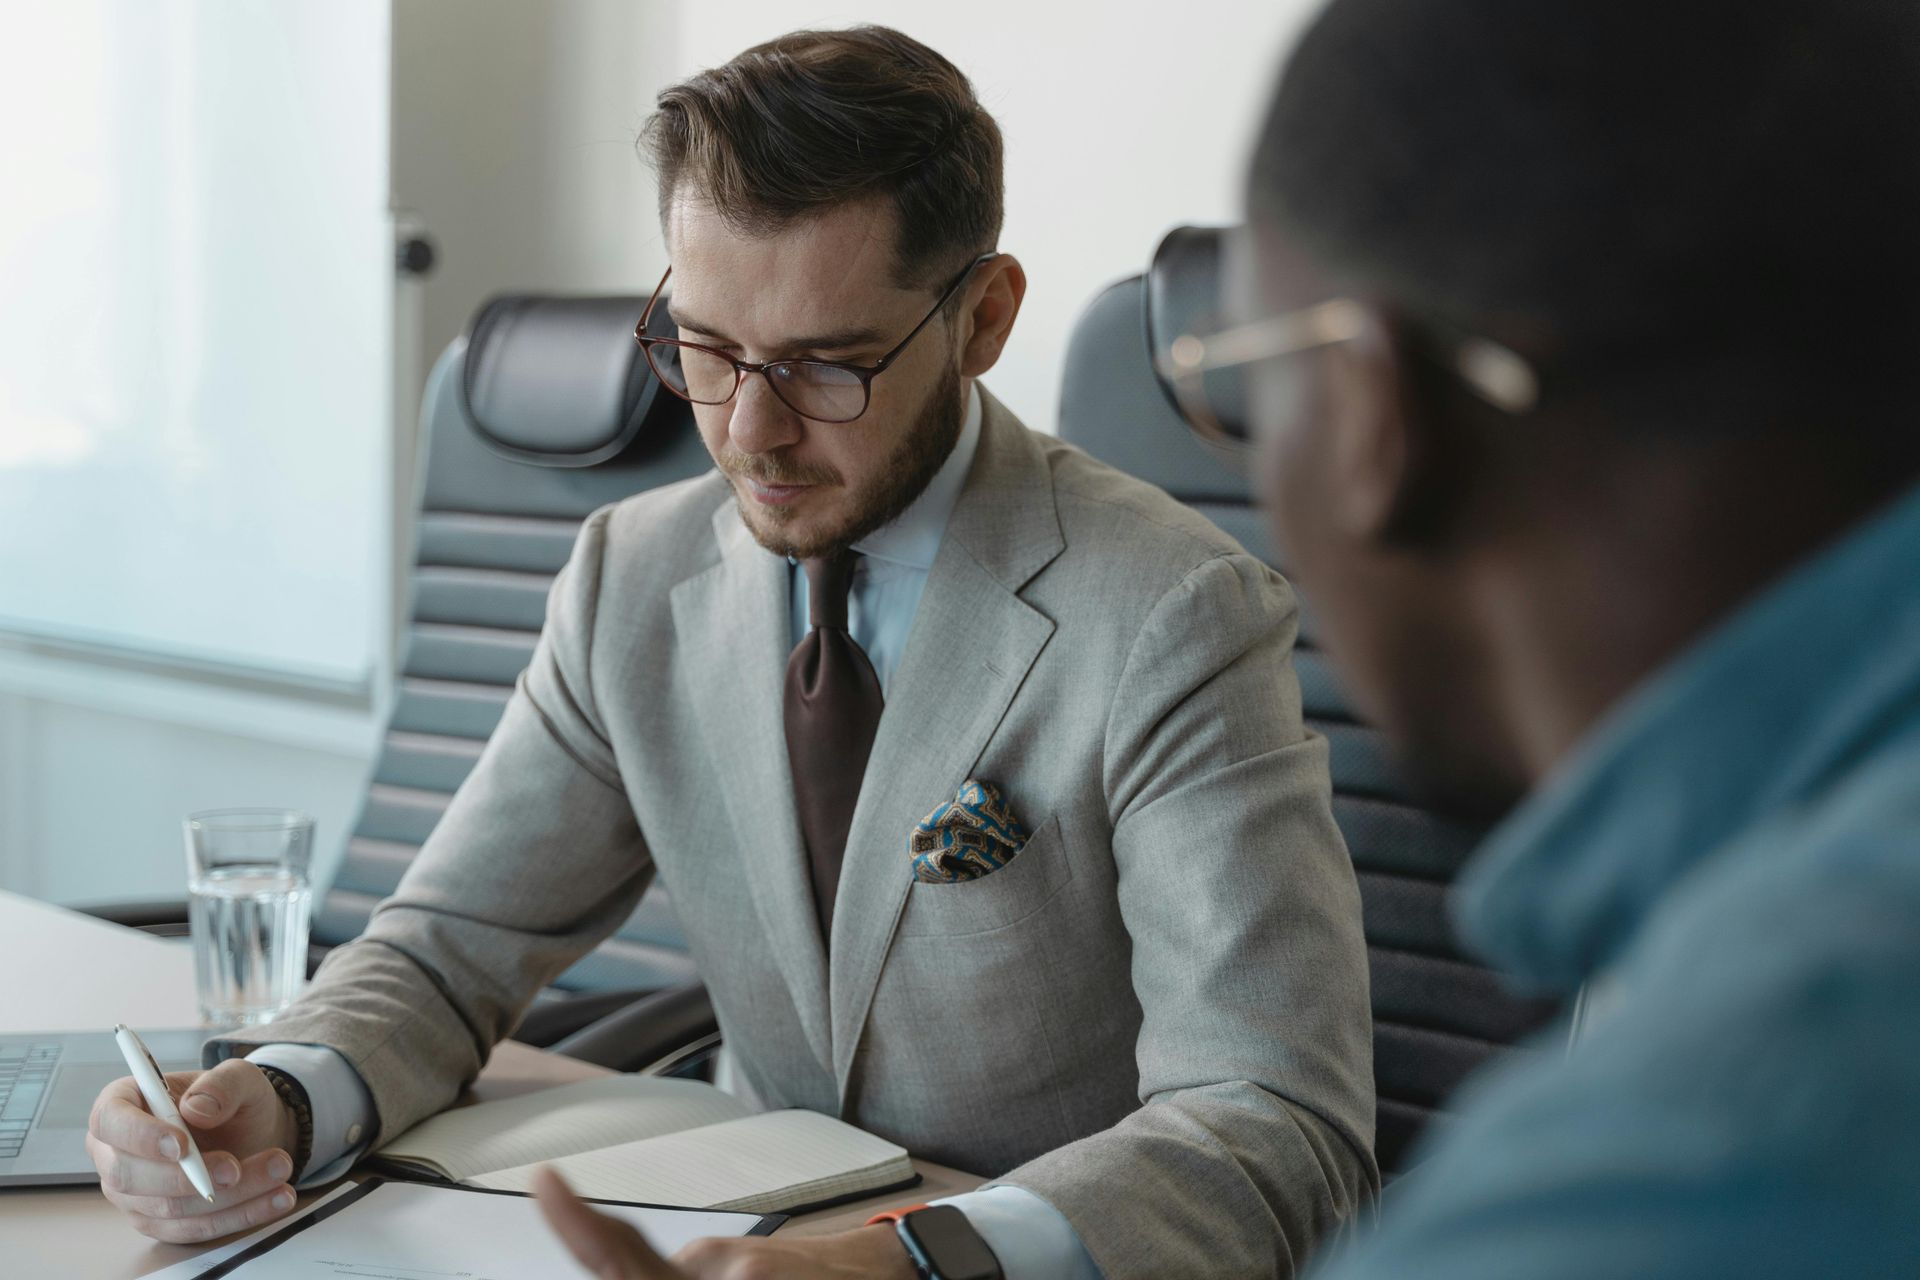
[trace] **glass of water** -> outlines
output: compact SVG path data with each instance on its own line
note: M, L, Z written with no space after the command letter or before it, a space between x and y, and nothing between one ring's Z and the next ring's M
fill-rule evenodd
M296 811L272 809L232 809L192 813L183 821L189 873L190 919L200 1013L206 1023L225 1027L266 1022L285 1009L299 992L305 976L311 897L308 878L313 832L313 819Z

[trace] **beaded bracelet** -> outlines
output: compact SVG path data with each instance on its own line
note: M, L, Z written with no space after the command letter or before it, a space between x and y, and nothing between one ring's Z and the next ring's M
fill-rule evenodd
M292 1170L288 1181L295 1184L303 1172L312 1152L314 1128L311 1106L306 1091L295 1078L271 1066L262 1065L261 1069L285 1105L294 1113L298 1133L296 1149L292 1154Z

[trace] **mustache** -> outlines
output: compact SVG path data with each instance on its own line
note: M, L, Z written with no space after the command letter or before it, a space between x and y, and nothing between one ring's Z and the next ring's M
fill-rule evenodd
M716 456L716 463L725 473L750 479L764 485L836 485L842 481L838 472L830 467L793 464L771 455L748 455L730 444L724 444Z

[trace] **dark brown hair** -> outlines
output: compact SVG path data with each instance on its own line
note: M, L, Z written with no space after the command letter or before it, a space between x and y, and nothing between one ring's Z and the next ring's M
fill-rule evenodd
M934 281L995 247L1003 218L1002 138L995 120L981 107L965 74L933 49L891 28L871 25L836 31L797 31L760 45L663 91L639 141L657 171L662 219L685 182L732 228L750 235L770 234L852 200L890 197L897 214L896 270L902 282L918 285Z

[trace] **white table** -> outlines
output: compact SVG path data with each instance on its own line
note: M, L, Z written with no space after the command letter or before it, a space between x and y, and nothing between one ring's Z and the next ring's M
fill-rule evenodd
M120 1021L153 1027L198 1025L191 952L185 939L162 939L0 890L0 972L8 975L0 1002L0 1032L103 1030ZM159 1244L135 1232L93 1187L0 1188L0 1277L130 1280L199 1252L203 1248ZM504 1097L605 1074L605 1069L510 1042L500 1044L470 1094L473 1101ZM924 1182L908 1193L885 1196L795 1219L782 1228L783 1234L816 1234L854 1227L879 1210L927 1201L973 1188L978 1177L917 1160Z
M122 1022L154 1027L198 1025L191 950L184 939L164 939L0 890L0 972L7 975L0 1007L0 1031L100 1031Z

